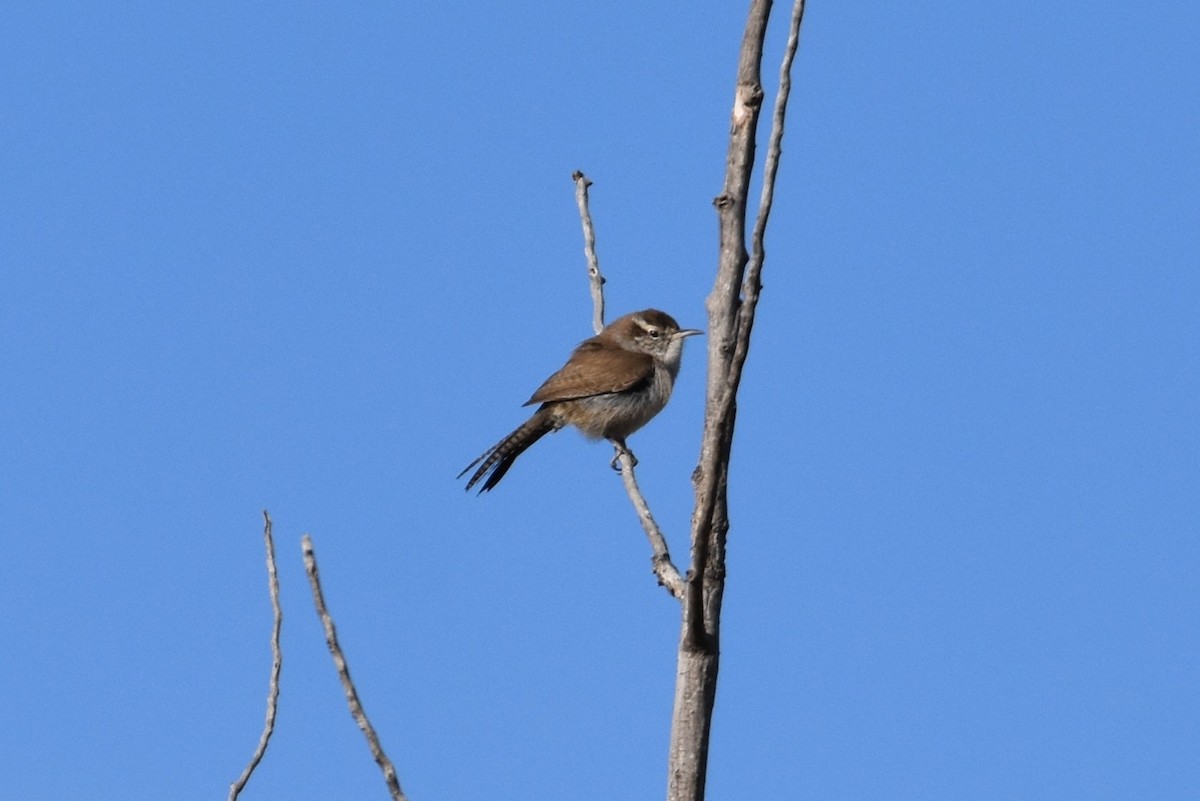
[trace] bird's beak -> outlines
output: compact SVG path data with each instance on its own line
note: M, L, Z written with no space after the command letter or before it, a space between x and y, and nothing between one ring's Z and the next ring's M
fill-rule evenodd
M697 329L684 329L677 332L674 336L678 339L682 339L691 336L705 333L701 330Z

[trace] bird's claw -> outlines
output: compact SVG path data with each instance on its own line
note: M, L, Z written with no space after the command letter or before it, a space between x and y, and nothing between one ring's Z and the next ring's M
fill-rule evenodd
M630 461L631 467L636 467L638 463L637 456L622 442L613 441L615 453L610 463L610 467L617 472L621 471L620 459L622 455L628 454Z

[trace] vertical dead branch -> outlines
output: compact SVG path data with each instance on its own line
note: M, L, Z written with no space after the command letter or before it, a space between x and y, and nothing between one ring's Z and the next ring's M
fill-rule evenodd
M274 620L271 641L273 659L269 685L265 722L258 744L249 762L237 780L231 784L228 801L235 801L263 757L274 729L277 712L279 692L279 682L282 664L281 637L282 612L279 597L279 585L272 532L272 522L267 511L263 510L264 535L269 588Z
M724 187L714 202L719 218L719 261L716 281L708 299L708 372L705 425L699 462L693 476L695 501L692 523L692 557L683 604L669 760L668 801L703 801L708 751L719 661L719 628L725 576L725 547L728 528L727 487L729 459L736 415L736 398L754 319L764 255L763 238L772 200L793 61L804 10L804 0L795 0L763 180L764 186L752 243L753 255L746 248L747 197L755 159L755 139L762 102L761 67L763 45L772 3L768 0L753 0L741 46Z
M321 588L317 564L311 537L305 535L302 539L302 549L306 571L312 591L315 607L324 629L328 646L345 693L350 711L356 723L365 736L373 757L383 773L389 791L394 801L407 801L400 787L394 766L382 748L378 736L366 715L350 676L348 666L338 640L333 620L327 609Z
M585 246L585 255L587 260L590 290L593 303L593 325L594 333L599 334L604 327L605 307L603 289L604 279L600 271L598 259L595 248L595 234L590 212L588 190L592 183L581 171L575 171L572 176L576 189L576 199L580 214Z

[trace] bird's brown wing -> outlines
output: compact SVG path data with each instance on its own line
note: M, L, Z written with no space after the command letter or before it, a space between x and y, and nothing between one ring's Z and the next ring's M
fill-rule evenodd
M653 374L653 359L650 355L604 345L588 339L578 347L564 367L549 377L525 404L566 400L622 391L628 389Z

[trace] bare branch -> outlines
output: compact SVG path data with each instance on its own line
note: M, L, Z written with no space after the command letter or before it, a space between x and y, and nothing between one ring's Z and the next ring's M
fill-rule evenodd
M702 439L700 461L694 475L696 501L692 522L692 556L685 616L688 637L692 647L705 648L704 638L716 635L705 631L704 579L714 545L721 549L725 532L714 527L714 512L722 500L733 428L735 389L727 384L736 343L739 306L746 263L746 204L755 156L755 136L762 103L761 66L763 43L771 7L771 0L755 0L751 4L740 55L723 192L714 200L719 216L719 264L715 284L707 300L709 359L705 428Z
M615 445L624 485L653 550L652 568L660 584L677 599L683 600L685 584L681 575L671 559L666 541L651 513L649 506L640 490L635 476L633 458L628 449Z
M795 0L763 175L763 189L749 253L746 248L746 208L755 155L755 138L763 95L760 76L762 51L772 0L752 0L740 55L724 189L714 202L718 210L720 247L717 279L707 301L709 351L705 425L699 462L693 476L695 503L692 521L692 558L687 578L678 656L677 677L669 759L668 801L703 801L708 751L720 653L720 616L724 590L726 537L729 526L727 499L729 460L737 409L736 400L761 286L765 230L771 209L791 80L789 75L797 48L805 0Z
M407 801L400 787L394 766L382 748L377 735L366 715L350 676L347 663L337 639L334 623L327 609L320 583L316 559L311 537L305 534L301 541L305 566L313 595L314 603L324 629L327 643L345 693L350 711L356 723L365 736L374 759L382 771L393 801Z
M764 166L762 187L758 212L751 240L751 251L743 284L743 301L738 314L737 339L730 367L730 376L726 384L727 392L736 392L747 355L758 300L761 289L761 271L765 258L764 237L773 202L775 182L782 150L781 145L791 84L791 69L798 46L801 26L805 9L805 0L795 0L789 28L789 34L780 71L780 82L775 105L768 148Z
M661 585L673 596L679 600L683 599L685 584L680 573L671 560L668 547L664 537L653 517L647 502L638 485L634 470L635 461L627 447L620 443L613 443L617 453L613 466L619 465L623 481L628 495L652 547L652 569ZM592 182L580 171L575 171L572 176L576 189L576 198L582 224L591 295L593 302L593 326L598 335L604 327L604 279L600 271L595 249L595 234L589 207L588 189Z
M576 189L575 195L581 218L588 269L590 290L593 303L593 323L594 333L599 334L605 326L604 319L605 313L603 287L605 280L600 271L598 259L595 248L595 234L590 212L588 190L592 183L581 171L575 171L572 176Z
M263 510L264 535L269 588L274 620L271 641L273 659L269 685L265 722L257 747L249 762L238 779L231 785L228 797L229 801L235 801L262 759L274 730L277 713L282 656L280 639L281 635L282 613L279 597L279 585L272 532L272 522L267 511Z

